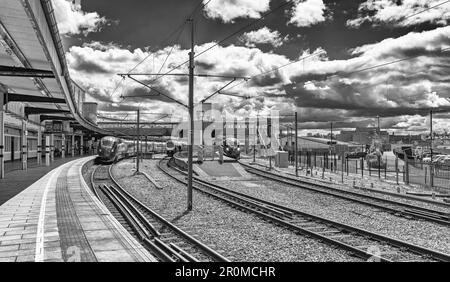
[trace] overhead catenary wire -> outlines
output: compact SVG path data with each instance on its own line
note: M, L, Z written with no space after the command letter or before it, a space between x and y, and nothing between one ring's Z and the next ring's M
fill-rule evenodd
M212 1L212 0L207 1L206 3L202 5L203 1L204 0L200 0L199 2L191 13L184 19L181 24L177 26L177 28L172 31L160 44L155 46L162 46L166 44L170 39L173 36L180 30L184 29L187 20L195 15L195 14L200 8L202 9ZM128 74L135 70L135 69L151 56L155 52L150 52L146 57L133 67L133 68L129 70ZM178 37L179 39L179 34Z
M189 19L191 19L196 14L199 9L202 9L213 0L209 0L205 3L201 0L196 6L192 12L178 27L178 28L173 31L166 39L161 42L159 46L161 46L167 42L172 36L178 32L177 37L175 41L179 41L179 39L184 30L185 25ZM128 71L127 75L130 79L130 73L133 71L147 59L153 54L153 69L154 65L155 56L154 52L150 52L147 56L132 68ZM168 60L174 49L175 45L174 44L165 59L158 72L158 75L165 65ZM179 104L184 105L184 104L164 94L157 90L149 88L156 91L160 94ZM111 96L114 94L117 89L117 85L116 88ZM122 74L123 79L126 77ZM157 80L159 77L157 74ZM136 81L133 77L132 79ZM123 101L124 96L122 96ZM148 86L149 85L143 85Z
M340 74L334 74L327 77L330 78L340 76L345 76L347 77L351 75L367 71L394 64L414 59L425 55L423 54L419 54L419 55L408 57L403 58L379 64L349 72L347 72ZM442 49L441 48L441 52L446 52L444 51L450 50L450 47ZM307 81L309 82L305 82L305 85L313 83L312 81Z
M298 62L301 61L305 62L305 60L309 57L319 55L325 52L325 51L322 52L314 53L310 55L288 63L279 67L273 69L266 72L261 73L250 78L249 80L253 79L255 77L270 73L280 69ZM388 65L396 63L414 58L414 56L410 58L402 59L395 61L379 65L380 66L375 66L355 71L356 72L348 73L347 75L356 73L373 69L379 67ZM450 2L450 0L448 0L433 6L427 8L419 12L413 14L404 18L403 20L407 19L425 12L432 9L443 5ZM228 90L229 90L238 86L242 84L245 81L238 83L227 89ZM450 48L445 48L447 49L442 49L441 52L443 52L450 49ZM421 55L419 55L415 57L418 57ZM304 64L303 67L304 69ZM308 82L311 83L313 82Z
M313 53L305 56L298 59L285 64L281 66L276 67L270 70L252 76L246 80L240 82L225 90L229 90L234 88L240 85L245 82L248 82L257 77L271 73L298 62L303 61L309 58L320 55L325 53L325 51L321 51L319 52Z
M404 20L408 19L425 12L427 11L443 5L450 2L450 0L449 0L442 2L438 4L431 6L411 15L408 16L403 19Z
M296 1L288 1L261 16L259 19L255 20L236 31L204 50L196 54L194 57L195 58L203 54L227 40L235 36L246 29L250 26L256 23L269 15L274 12L286 6L295 2ZM366 68L357 70L353 72L346 73L345 75L350 75L361 72L366 71L373 69L408 60L415 58L413 57L401 59L394 61ZM281 66L260 74L256 75L257 76L263 75L280 69L287 66L302 60L305 62L305 58L301 58L301 59L291 62L285 65ZM450 0L430 7L424 10L404 18L405 19L412 17L429 10L450 2ZM159 76L150 83L150 84L162 77L168 74L190 61L186 61L172 69L170 71ZM239 85L244 82L239 83L229 88L229 90ZM321 53L315 53L310 55L317 55ZM209 1L202 6L206 6L210 1ZM336 74L329 77L337 76L340 74ZM200 2L197 7L201 7ZM448 49L443 49L442 52L446 50ZM306 83L312 83L311 81Z
M173 44L163 63L160 67L156 76L158 77L158 76L161 72L165 65L172 53L176 45L174 44ZM183 25L183 27L180 31L176 38L175 42L179 41L179 39L184 30L185 25ZM130 73L131 72L127 73L130 74Z
M286 2L269 11L265 13L259 18L254 20L240 28L236 31L230 34L212 45L204 50L198 53L194 56L194 59L198 57L219 45L224 42L232 38L241 33L253 25L257 23L271 14L283 8L293 4L297 1L294 0L290 0ZM150 84L154 83L154 82L177 69L186 64L190 61L188 60L187 60L182 63L169 70L169 71L165 73L151 81Z

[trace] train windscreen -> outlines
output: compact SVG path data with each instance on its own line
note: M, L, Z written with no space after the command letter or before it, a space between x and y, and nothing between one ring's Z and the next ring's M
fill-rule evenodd
M236 147L240 145L240 143L238 139L234 138L228 138L225 140L225 144L229 146L234 146Z
M110 137L104 137L106 138L102 138L101 141L101 146L108 147L112 147L112 146L114 142L114 138Z

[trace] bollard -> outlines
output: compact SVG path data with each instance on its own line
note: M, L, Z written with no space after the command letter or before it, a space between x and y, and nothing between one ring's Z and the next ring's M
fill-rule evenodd
M397 193L401 193L401 189L398 185L396 188L397 188Z

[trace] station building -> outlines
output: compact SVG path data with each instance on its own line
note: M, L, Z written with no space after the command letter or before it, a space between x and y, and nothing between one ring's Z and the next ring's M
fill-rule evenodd
M21 169L27 170L29 162L49 165L57 157L76 156L89 152L97 137L113 133L96 126L96 105L86 102L86 91L70 78L66 60L51 1L8 1L0 3L0 8L3 12L0 21L0 178L4 177L5 167L14 164L19 164Z

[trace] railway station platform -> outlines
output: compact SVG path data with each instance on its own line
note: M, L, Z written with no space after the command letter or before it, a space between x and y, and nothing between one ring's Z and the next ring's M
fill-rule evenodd
M122 226L94 195L82 175L82 166L94 157L86 157L71 160L59 165L55 162L53 169L46 173L38 170L18 171L7 174L5 179L1 180L1 190L16 182L21 182L24 187L27 180L33 183L0 206L0 261L12 262L29 261L80 261L84 262L125 261L150 262L155 260ZM37 180L32 179L33 172L36 176ZM39 178L39 174L46 174Z
M218 180L222 178L230 179L234 178L241 179L249 179L252 177L240 165L236 160L224 156L224 160L221 164L216 158L215 160L207 159L200 163L198 162L194 163L193 168L194 172L199 176L205 178L214 179ZM188 161L187 158L174 157L177 166L186 170Z
M18 194L25 189L49 172L54 169L63 164L72 160L80 158L79 156L74 156L76 157L55 158L53 162L51 162L50 166L45 166L45 164L37 165L37 160L32 160L29 164L28 169L25 171L21 169L21 165L22 165L20 161L13 162L9 162L5 163L5 178L0 180L0 206L7 201Z

